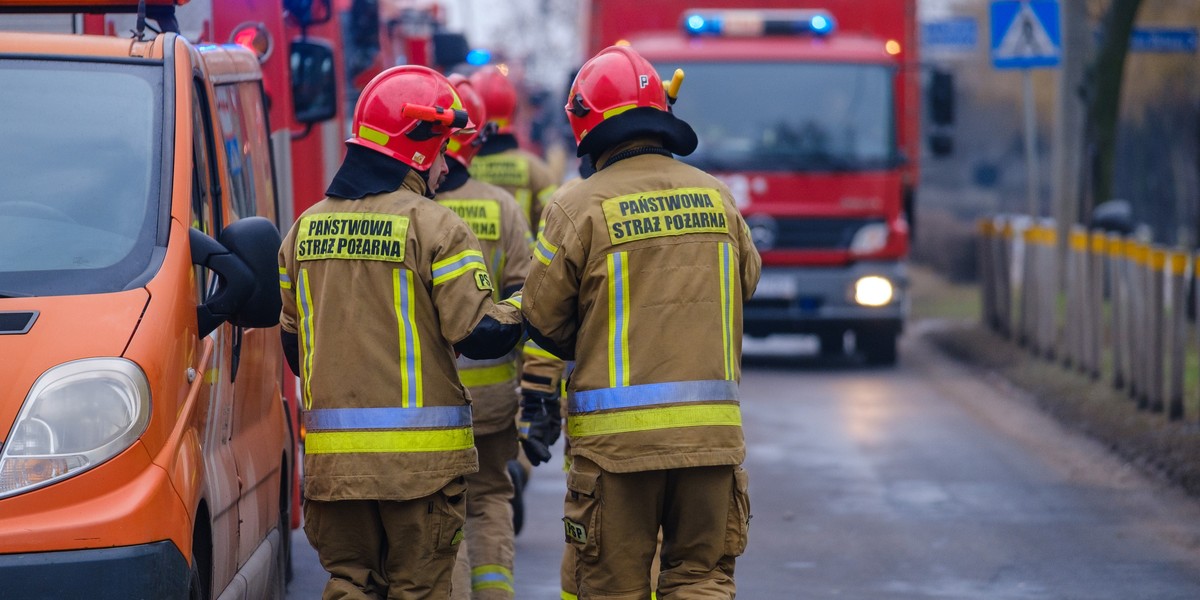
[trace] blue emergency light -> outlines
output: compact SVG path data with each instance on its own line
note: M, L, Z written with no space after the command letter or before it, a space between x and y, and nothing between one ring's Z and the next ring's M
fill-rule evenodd
M693 12L684 14L683 25L686 32L693 36L747 37L778 35L783 36L806 35L826 36L834 31L836 24L832 15L826 10L729 10L727 11Z
M492 57L490 51L480 48L476 48L469 51L466 57L466 62L471 65L478 66L486 65L490 62Z

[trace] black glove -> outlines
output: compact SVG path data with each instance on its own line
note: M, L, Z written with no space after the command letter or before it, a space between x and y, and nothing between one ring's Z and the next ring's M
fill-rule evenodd
M550 447L557 441L561 432L561 416L558 395L526 390L522 390L521 413L519 423L519 436L522 447L529 461L535 466L549 461L551 457Z

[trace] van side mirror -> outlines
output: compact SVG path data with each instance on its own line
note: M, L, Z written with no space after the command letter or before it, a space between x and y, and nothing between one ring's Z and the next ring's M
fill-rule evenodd
M206 336L226 321L241 327L270 327L277 324L282 303L278 287L277 253L281 242L278 231L270 220L262 217L249 217L233 223L222 232L220 242L194 228L189 230L192 263L214 271L218 276L218 289L205 303L197 307L199 336Z
M290 60L293 106L296 120L301 123L311 124L329 120L337 115L337 86L334 54L331 48L326 44L309 40L296 40L290 44Z

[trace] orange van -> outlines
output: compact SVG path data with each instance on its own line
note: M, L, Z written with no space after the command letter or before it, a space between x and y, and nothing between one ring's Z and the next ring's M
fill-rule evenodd
M0 383L0 598L223 598L283 598L288 557L294 447L281 398L282 355L279 341L276 200L260 67L254 54L238 46L192 45L183 37L146 28L132 38L0 31ZM138 10L115 1L84 7L60 0L47 0L38 10ZM150 1L144 12L170 30L170 1ZM0 13L17 10L12 0L1 0Z

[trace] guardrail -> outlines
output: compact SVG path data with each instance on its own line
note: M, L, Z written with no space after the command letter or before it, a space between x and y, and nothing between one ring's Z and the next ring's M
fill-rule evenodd
M1060 244L1055 222L1019 216L982 218L978 223L983 322L993 330L1024 346L1032 353L1111 384L1126 393L1142 409L1165 414L1170 420L1189 418L1200 421L1200 400L1193 400L1185 411L1186 369L1196 355L1194 318L1189 316L1188 302L1200 302L1190 293L1198 257L1186 249L1158 246L1116 234L1071 227L1065 244Z

